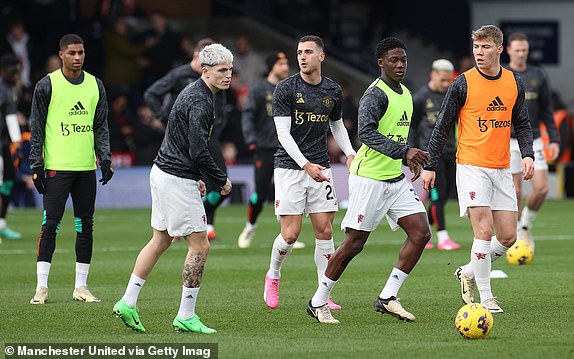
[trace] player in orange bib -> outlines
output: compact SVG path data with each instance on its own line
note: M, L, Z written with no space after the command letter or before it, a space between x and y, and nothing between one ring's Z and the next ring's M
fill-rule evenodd
M472 32L473 52L476 66L457 77L449 88L428 146L429 160L421 177L424 189L428 190L434 186L436 165L454 122L458 120L457 177L457 188L461 217L469 215L474 235L469 264L458 268L455 274L460 282L462 299L466 303L474 303L474 286L477 286L482 304L493 313L503 312L492 293L490 282L491 262L504 255L506 251L516 240L517 201L510 171L510 151L509 146L511 125L514 129L522 157L522 170L525 180L532 178L534 157L532 131L525 104L524 86L517 76L500 66L500 55L503 50L503 35L500 29L493 25L485 25ZM494 228L497 237L492 237Z

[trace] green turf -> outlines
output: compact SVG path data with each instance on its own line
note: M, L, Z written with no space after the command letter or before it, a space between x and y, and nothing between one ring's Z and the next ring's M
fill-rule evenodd
M351 263L333 293L334 300L344 308L333 313L342 323L337 326L321 325L306 315L305 308L316 287L316 272L313 259L313 239L310 224L306 221L301 238L308 248L294 251L283 266L280 305L275 311L265 307L262 296L264 275L269 263L270 248L279 228L269 206L262 215L253 247L245 250L236 249L236 240L244 225L246 207L223 207L218 211L216 226L221 241L213 244L207 264L197 308L204 324L219 330L216 335L180 334L173 332L171 323L177 312L181 290L181 270L186 248L183 242L175 243L160 260L142 291L139 301L141 319L147 330L145 334L132 333L111 315L113 304L122 296L138 252L152 234L149 225L150 210L97 210L95 220L95 245L89 281L93 293L102 299L102 303L79 303L71 301L74 279L74 231L72 214L67 211L58 237L49 284L49 302L41 307L28 304L35 287L35 256L41 217L40 210L13 210L8 217L11 227L23 233L23 239L16 241L4 240L0 247L0 338L4 342L177 343L218 342L220 358L322 358L326 357L389 358L543 358L574 358L574 325L572 248L574 243L573 201L549 201L538 216L534 230L537 254L532 265L515 267L500 259L492 268L505 270L509 279L493 279L493 289L506 313L495 315L493 329L487 340L464 340L454 329L454 316L462 304L452 272L469 258L471 235L469 221L457 217L458 206L454 202L447 206L449 231L454 239L464 245L461 250L449 252L427 250L399 293L404 306L418 317L412 324L373 312L372 304L384 284L398 253L404 236L402 231L391 232L386 223L373 233L363 252ZM342 241L342 233L335 228L335 243ZM343 210L334 222L339 225Z

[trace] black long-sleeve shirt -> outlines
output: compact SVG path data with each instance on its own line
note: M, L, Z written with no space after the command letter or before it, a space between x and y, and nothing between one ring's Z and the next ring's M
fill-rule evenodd
M427 150L429 141L435 126L442 103L447 92L443 93L432 91L428 86L423 86L413 97L413 114L411 120L408 141L409 146L415 147L425 151ZM454 135L454 126L453 133L449 136L443 152L454 156L456 149L456 138Z
M507 68L515 73L519 77L523 84L525 92L525 102L528 109L528 114L532 129L534 139L540 138L540 123L543 122L546 126L550 142L559 142L559 135L553 117L553 113L550 88L547 77L541 68L536 66L528 65L525 71L521 72L512 70L508 65ZM514 130L510 136L515 137Z
M203 174L208 177L215 183L221 186L225 185L227 177L215 163L209 150L208 143L214 122L214 95L203 80L199 79L185 87L178 96L169 115L164 138L154 162L162 171L179 177L200 180Z
M257 83L251 88L245 105L243 109L241 121L242 121L242 131L246 145L255 144L258 149L276 150L279 144L272 114L272 108L273 92L276 86L270 83L266 79Z
M189 63L177 67L169 72L163 77L154 82L144 93L144 101L150 108L155 117L161 120L165 124L169 118L170 112L179 94L186 86L200 78L200 74L194 71ZM225 94L220 91L215 95L215 104L214 109L215 115L214 132L212 137L217 140L227 121L227 102Z
M155 117L162 120L165 124L167 120L172 107L179 93L190 83L199 79L200 75L192 69L189 63L187 63L171 70L163 77L154 82L144 93L144 101L150 108ZM165 98L166 94L170 98Z

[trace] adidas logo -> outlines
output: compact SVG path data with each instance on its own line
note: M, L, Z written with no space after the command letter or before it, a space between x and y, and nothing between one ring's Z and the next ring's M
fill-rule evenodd
M488 105L487 110L488 111L505 111L508 109L507 108L499 97L500 96L496 96L492 102Z
M70 110L69 114L70 116L77 115L87 115L88 113L88 112L84 107L80 101L78 101Z
M304 100L301 92L297 92L296 95L297 100L296 101L297 104L304 104L305 102Z
M406 111L404 111L403 114L400 119L397 123L397 126L410 126L410 121L406 113Z

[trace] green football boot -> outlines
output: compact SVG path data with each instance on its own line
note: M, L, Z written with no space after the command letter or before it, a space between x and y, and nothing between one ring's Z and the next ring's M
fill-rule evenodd
M117 317L121 319L126 326L137 332L145 332L145 328L141 323L136 307L131 307L127 305L123 298L116 303L113 308L113 314Z
M208 327L203 324L200 320L199 316L196 313L194 316L188 319L182 319L178 316L174 319L173 324L174 329L179 332L194 332L208 334L212 334L217 332L216 330Z

